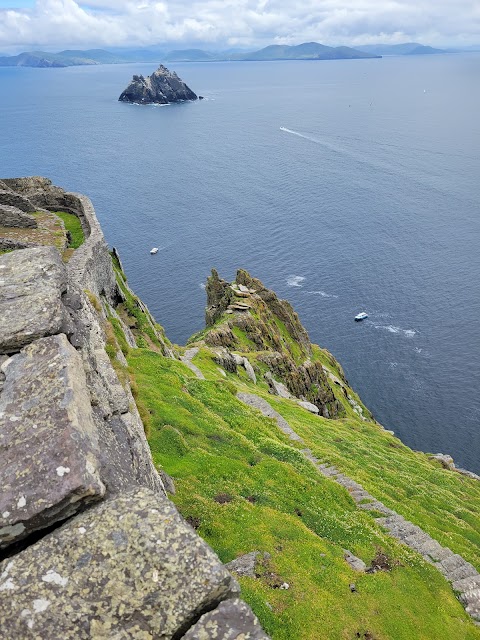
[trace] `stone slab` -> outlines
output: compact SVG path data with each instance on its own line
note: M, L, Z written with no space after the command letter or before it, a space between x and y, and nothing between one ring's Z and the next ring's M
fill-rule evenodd
M33 213L36 209L30 201L24 196L20 194L10 190L6 190L0 189L0 205L12 206L17 208L26 213Z
M87 640L92 639L138 640L179 638L207 611L215 608L222 600L239 596L239 586L213 552L181 518L172 503L147 489L141 488L104 502L76 517L17 556L0 564L0 629L9 631L9 639Z
M268 640L268 637L262 629L258 620L248 606L239 599L233 599L221 603L215 610L208 613L201 617L199 621L183 636L183 640Z
M0 256L0 337L0 353L14 353L37 338L59 333L66 318L66 311L60 298L67 288L66 271L58 252L54 247L39 247L18 251Z
M37 222L33 216L25 212L14 206L0 204L0 226L6 227L23 228L37 228Z
M3 363L2 368L5 378L0 396L0 448L2 459L0 470L0 549L34 532L76 513L92 500L99 499L106 490L99 477L97 434L94 426L86 381L81 359L64 334L41 339L24 348L21 352Z

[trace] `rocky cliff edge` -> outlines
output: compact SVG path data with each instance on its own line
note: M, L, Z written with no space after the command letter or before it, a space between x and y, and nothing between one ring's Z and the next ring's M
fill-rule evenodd
M31 220L24 213L67 211L79 218L86 241L75 250L20 241L17 236L0 246L0 449L2 456L0 470L0 625L4 640L23 638L224 638L266 638L251 610L238 599L239 587L217 557L181 517L166 495L161 471L154 466L129 381L125 360L111 329L117 323L133 345L136 339L117 311L122 304L131 304L141 314L156 349L166 355L173 355L147 311L132 295L125 280L119 280L90 200L84 196L65 192L41 177L0 181L0 206L8 207L0 228L30 228ZM55 238L66 231L59 223Z

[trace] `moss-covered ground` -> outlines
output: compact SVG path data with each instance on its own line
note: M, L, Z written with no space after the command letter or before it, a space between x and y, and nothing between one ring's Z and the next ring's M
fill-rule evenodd
M70 240L67 248L77 249L85 242L85 238L80 219L76 216L70 213L58 211L54 213L63 221L66 231L70 233Z

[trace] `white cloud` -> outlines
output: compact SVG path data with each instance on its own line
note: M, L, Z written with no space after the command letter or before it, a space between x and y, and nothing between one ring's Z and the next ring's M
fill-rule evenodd
M88 0L84 2L72 0L37 0L33 9L18 9L0 10L0 48L27 48L33 45L54 48L65 46L99 46L169 44L183 43L222 46L229 43L250 46L263 45L271 42L294 43L313 40L329 44L356 44L374 42L398 42L413 40L435 45L480 43L480 4L475 0L301 0L295 3L289 0Z

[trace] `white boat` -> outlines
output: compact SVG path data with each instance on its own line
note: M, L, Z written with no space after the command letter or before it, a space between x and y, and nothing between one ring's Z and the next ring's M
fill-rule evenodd
M367 318L368 318L368 314L366 312L362 312L355 316L354 320L357 321L361 321Z
M160 248L155 247L150 250L150 254L154 254L158 253L159 249Z

